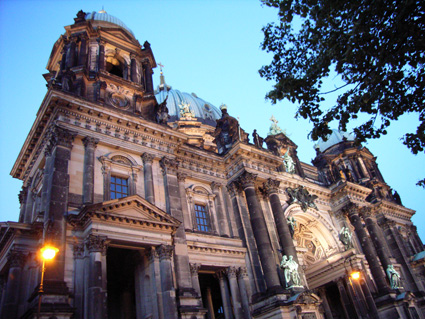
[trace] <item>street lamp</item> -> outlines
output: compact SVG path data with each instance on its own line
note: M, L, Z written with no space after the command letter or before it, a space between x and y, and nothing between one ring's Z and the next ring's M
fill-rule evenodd
M360 279L360 272L358 271L353 271L350 275L351 279L356 280Z
M45 262L53 259L55 256L59 251L59 249L55 247L51 246L44 246L40 251L42 260L42 264L41 279L38 293L39 293L38 307L37 316L38 319L40 318L40 311L41 307L42 295L44 292L43 286L45 270Z

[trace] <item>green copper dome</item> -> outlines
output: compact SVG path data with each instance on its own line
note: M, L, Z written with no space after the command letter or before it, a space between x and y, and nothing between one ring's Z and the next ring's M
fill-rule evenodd
M96 21L100 21L109 23L117 25L121 27L126 30L134 37L134 34L131 29L130 29L119 19L113 16L108 14L106 11L102 10L98 12L95 12L87 13L85 17L86 20Z

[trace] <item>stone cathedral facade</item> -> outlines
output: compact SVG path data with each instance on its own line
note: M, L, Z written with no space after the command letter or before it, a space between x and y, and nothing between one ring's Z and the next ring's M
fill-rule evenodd
M47 262L39 318L183 318L187 319L296 318L425 318L425 254L422 243L411 220L414 211L403 206L399 197L385 182L373 155L366 147L355 146L353 136L337 131L316 145L317 155L312 165L299 161L296 146L282 131L274 118L267 137L263 139L255 131L250 139L224 104L219 109L195 95L172 89L161 74L161 82L155 91L152 76L157 63L149 43L140 44L130 29L121 21L103 11L90 13L80 12L53 46L45 76L48 88L33 125L11 172L12 176L23 181L19 222L0 222L0 318L37 318L41 275L40 248L47 243L60 250L53 261Z

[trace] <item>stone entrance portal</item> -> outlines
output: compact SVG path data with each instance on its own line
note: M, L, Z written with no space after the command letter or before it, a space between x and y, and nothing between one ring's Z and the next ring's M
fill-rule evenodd
M136 318L136 304L135 281L135 273L138 257L137 258L138 252L133 250L110 247L107 251L107 303L108 317L110 318L125 319Z

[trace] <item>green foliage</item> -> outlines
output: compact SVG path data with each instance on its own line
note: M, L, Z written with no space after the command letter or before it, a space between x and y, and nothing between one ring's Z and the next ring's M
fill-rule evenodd
M267 96L273 103L285 99L300 103L296 115L311 121L314 126L310 134L313 140L324 137L331 132L327 124L335 119L339 121L339 129L345 131L350 120L355 119L361 114L367 114L366 120L353 130L359 143L385 135L391 123L405 113L418 114L419 124L416 131L406 133L403 138L403 143L415 154L424 151L425 147L425 69L425 1L419 0L372 1L364 0L341 1L337 0L261 0L266 5L278 9L279 22L269 24L263 28L264 38L262 49L274 54L270 65L263 66L259 72L262 77L277 82ZM335 105L325 110L322 104L327 93L322 91L322 80L328 76L333 69L345 83L341 88L341 92ZM425 179L417 183L424 187Z

